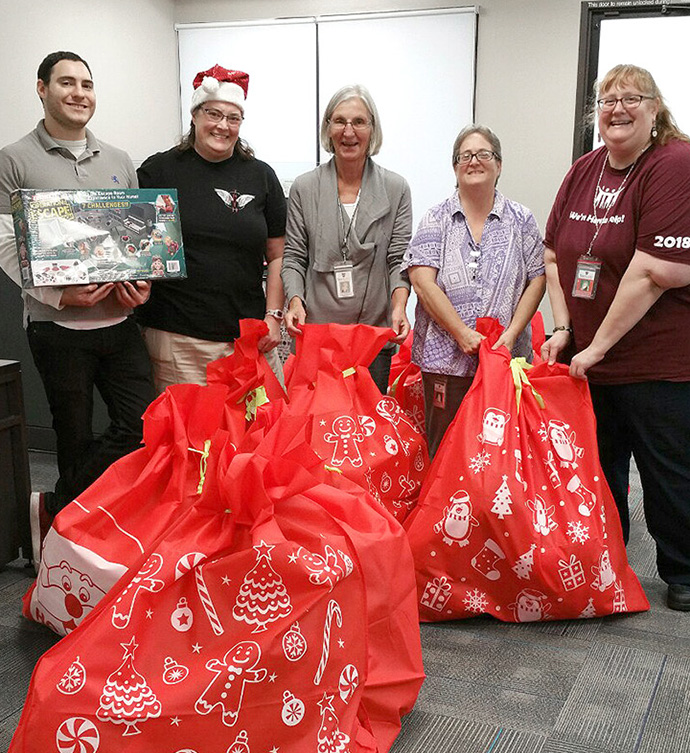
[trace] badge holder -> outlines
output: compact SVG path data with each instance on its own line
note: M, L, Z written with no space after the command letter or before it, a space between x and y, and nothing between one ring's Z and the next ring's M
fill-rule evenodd
M602 261L594 256L588 255L582 255L578 260L576 268L575 277L572 290L572 297L592 300L595 298L602 265Z
M336 294L338 298L349 298L354 297L353 270L353 264L350 262L344 262L335 266L334 270L336 286Z

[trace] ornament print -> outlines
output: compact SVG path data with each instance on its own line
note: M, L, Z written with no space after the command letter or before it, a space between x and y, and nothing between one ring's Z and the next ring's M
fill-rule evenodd
M224 656L222 660L215 659L207 662L206 669L214 673L214 677L196 702L195 707L196 712L202 715L210 714L216 707L220 707L222 723L231 728L238 721L246 684L263 682L267 675L267 670L257 666L261 659L261 649L258 643L251 641L241 641L234 645Z
M187 600L185 597L181 597L177 603L175 610L172 612L170 620L172 627L179 632L188 632L192 626L194 619L193 611L189 608Z
M255 566L246 575L239 592L233 610L233 617L238 621L244 621L251 625L257 625L252 633L258 633L267 629L267 624L290 614L292 610L292 605L285 586L281 577L271 566L271 551L276 547L263 541L253 547L257 554L257 560Z
M284 654L287 660L293 662L300 660L306 654L308 647L307 642L300 630L298 622L294 622L284 635L282 641L282 646Z
M394 441L402 450L405 455L409 457L409 442L402 437L399 431L398 426L401 421L412 429L417 434L417 430L400 408L396 400L387 396L383 396L376 406L376 412L383 418L390 423L395 437ZM392 439L389 436L385 439Z
M189 669L185 666L179 664L171 657L166 657L164 661L164 668L162 678L164 683L168 685L173 685L183 681L189 674Z
M77 693L83 688L86 681L86 671L84 665L81 663L79 655L70 665L60 680L57 684L58 691L66 695L73 695Z
M281 719L286 726L291 727L298 725L303 719L305 712L305 706L303 702L294 696L291 692L286 690L283 694L283 705L281 713Z

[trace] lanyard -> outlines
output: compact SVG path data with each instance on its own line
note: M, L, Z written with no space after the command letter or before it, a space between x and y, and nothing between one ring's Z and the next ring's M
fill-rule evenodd
M360 199L361 189L358 192L351 218L347 213L340 200L339 195L337 199L342 234L341 251L344 263L348 261L348 254L349 240L356 217ZM345 224L345 218L347 215L349 222L346 229Z

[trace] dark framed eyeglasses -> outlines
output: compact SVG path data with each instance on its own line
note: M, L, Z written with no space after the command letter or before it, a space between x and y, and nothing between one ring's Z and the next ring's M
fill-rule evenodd
M476 152L466 151L456 155L453 160L454 164L469 164L475 156L479 162L489 162L495 159L499 159L499 155L492 151L488 150L480 150Z
M226 120L230 126L239 126L243 120L242 116L236 113L232 113L227 116L217 109L201 107L201 109L209 120L214 123L220 123L224 120Z
M621 102L624 108L629 110L638 108L644 99L655 99L655 97L644 95L627 95L617 98L609 97L598 99L596 103L599 110L606 112L614 110L618 102Z

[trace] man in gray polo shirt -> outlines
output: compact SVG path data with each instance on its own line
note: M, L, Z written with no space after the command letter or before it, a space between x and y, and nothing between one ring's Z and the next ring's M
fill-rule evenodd
M54 492L34 493L31 498L32 537L34 561L38 565L42 540L55 514L91 484L114 461L138 447L142 439L142 414L155 395L148 355L135 323L130 317L133 308L147 301L151 284L139 281L32 289L23 291L25 324L32 354L46 391L56 433L59 476ZM97 140L86 127L95 110L95 94L89 65L73 52L56 52L47 56L38 68L37 91L44 107L44 118L26 137L0 150L0 266L16 284L21 282L10 212L10 192L16 188L59 189L137 187L136 173L127 153ZM95 439L92 428L93 389L97 388L108 408L111 423L101 436Z

